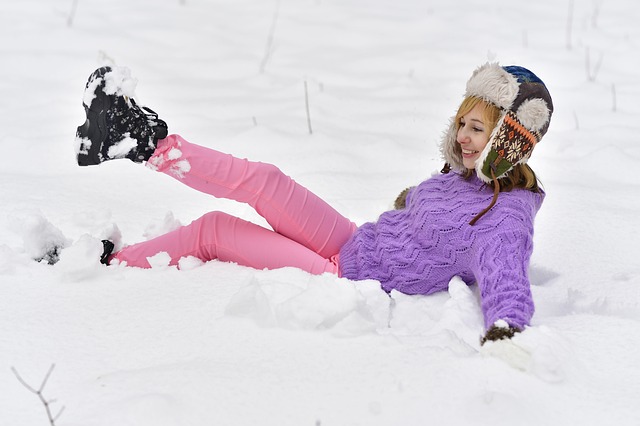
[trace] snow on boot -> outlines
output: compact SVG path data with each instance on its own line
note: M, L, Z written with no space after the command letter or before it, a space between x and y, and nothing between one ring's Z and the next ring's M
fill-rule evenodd
M128 68L106 66L93 71L86 84L83 102L86 115L86 122L77 128L75 145L77 161L80 166L96 165L105 161L120 158L127 158L135 162L142 162L148 160L154 152L158 140L167 137L167 125L155 112L148 108L138 106L133 97L135 82L131 77Z

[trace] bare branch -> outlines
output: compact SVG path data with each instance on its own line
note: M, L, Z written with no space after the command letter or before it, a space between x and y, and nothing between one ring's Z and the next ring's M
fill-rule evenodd
M33 388L25 382L14 367L11 367L11 369L18 380L22 385L30 391L35 394L38 394L38 391Z
M308 91L307 82L305 79L304 83L305 95L305 103L306 107L307 121L309 134L313 133L311 125L310 113L309 102Z
M568 50L572 50L572 34L573 12L574 0L569 0L569 6L567 22L566 33L566 46Z
M60 410L56 416L52 416L50 405L56 401L55 399L48 402L42 393L51 375L54 368L55 368L55 364L52 364L47 372L39 389L37 391L25 381L20 375L14 367L10 367L12 371L20 383L27 389L31 392L37 395L40 400L45 408L48 419L51 426L55 426L55 422L61 415L65 408L64 405Z
M45 376L41 385L38 392L41 393L46 385L47 382L52 372L55 367L55 364L52 364L49 369Z
M71 27L73 24L73 22L77 8L78 2L78 0L73 0L72 7L70 13L68 17L67 23L68 27Z
M264 73L267 63L269 60L273 51L273 44L274 36L279 15L280 4L280 0L276 0L276 6L268 35L264 55L260 65L260 74Z
M590 50L587 46L585 56L585 63L588 81L595 81L598 74L603 61L604 54L601 53L596 64L592 70Z
M57 420L61 415L64 411L65 410L65 406L63 406L58 413L52 420L53 422L57 421Z

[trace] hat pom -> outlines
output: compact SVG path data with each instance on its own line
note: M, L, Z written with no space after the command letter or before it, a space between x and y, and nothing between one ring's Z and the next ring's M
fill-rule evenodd
M510 109L518 93L519 85L517 79L497 63L488 63L479 67L473 72L472 77L468 80L466 88L466 96L474 96L492 103L502 109Z
M518 108L516 114L521 123L528 129L532 131L540 131L549 122L550 116L550 111L545 101L540 98L526 99Z

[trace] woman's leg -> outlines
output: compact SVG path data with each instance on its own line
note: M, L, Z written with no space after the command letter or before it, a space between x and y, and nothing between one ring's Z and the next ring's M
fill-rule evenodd
M171 259L170 265L176 265L182 257L193 256L205 261L216 259L232 262L260 269L275 269L289 266L299 268L313 274L320 274L326 272L338 273L336 262L319 255L298 243L270 230L222 212L211 212L194 221L190 224L148 241L128 246L111 257L110 262L116 259L121 262L126 261L128 266L150 268L147 258L162 252L168 253Z
M171 135L158 142L158 147L146 165L175 178L190 187L219 198L226 198L248 203L271 225L275 232L303 245L326 259L338 253L340 249L357 228L355 224L341 215L321 199L283 173L273 165L241 159L207 148L190 143L177 135Z

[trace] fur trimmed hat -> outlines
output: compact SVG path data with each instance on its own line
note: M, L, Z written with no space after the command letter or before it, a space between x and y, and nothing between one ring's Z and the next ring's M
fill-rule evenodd
M486 63L475 70L466 85L465 97L473 96L497 106L502 112L486 146L476 162L475 169L479 178L487 183L504 176L508 172L517 164L526 163L533 149L548 129L553 109L551 97L543 81L526 68L515 66L501 66L496 63ZM457 123L453 117L440 145L445 160L454 170L463 171L465 168L460 154L455 151L457 144Z

